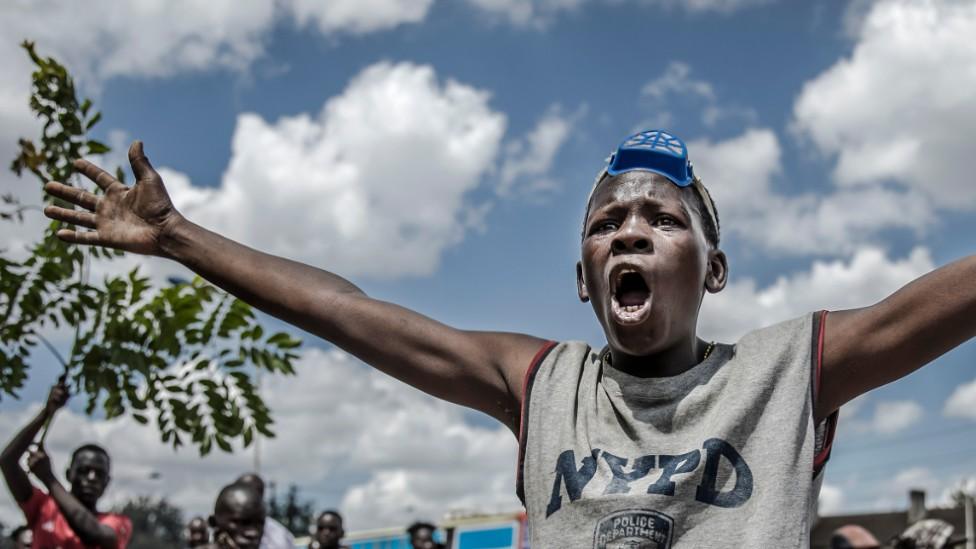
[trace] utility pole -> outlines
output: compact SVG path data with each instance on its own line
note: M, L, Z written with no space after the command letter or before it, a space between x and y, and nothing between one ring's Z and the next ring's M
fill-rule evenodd
M974 496L964 492L965 521L966 549L976 549L976 526L974 526Z

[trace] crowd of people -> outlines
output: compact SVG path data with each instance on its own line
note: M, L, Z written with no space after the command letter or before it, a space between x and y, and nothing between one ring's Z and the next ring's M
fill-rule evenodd
M124 549L132 538L133 528L131 520L122 514L98 511L98 503L111 480L111 457L105 449L95 444L84 444L73 451L65 475L70 487L66 489L54 473L50 458L41 443L33 443L40 431L52 421L57 411L65 405L70 395L63 378L51 388L45 407L11 439L0 455L0 467L11 495L23 512L27 524L15 528L9 536L13 549ZM257 473L245 473L219 491L210 517L194 517L187 523L184 534L186 547L206 549L292 549L296 547L296 538L285 526L267 514L264 481ZM345 535L342 516L337 510L326 510L319 514L312 529L308 549L349 549L341 543ZM417 521L406 532L414 549L438 549L444 547L434 541L435 525ZM44 489L33 486L28 471L42 484ZM20 464L26 454L27 470Z

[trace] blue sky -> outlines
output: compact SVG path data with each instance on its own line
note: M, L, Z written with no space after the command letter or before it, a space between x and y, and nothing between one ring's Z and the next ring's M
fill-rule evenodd
M275 3L145 4L83 9L54 2L16 2L5 7L0 62L11 77L0 91L0 151L10 157L16 137L34 131L25 102L28 68L14 44L25 37L66 62L105 114L95 136L120 147L141 138L179 206L190 218L249 244L345 274L374 296L402 304L459 327L521 331L554 339L604 340L589 308L575 299L574 273L583 201L602 160L618 141L637 128L664 126L687 140L696 169L716 197L733 274L727 291L705 299L701 335L729 342L750 329L817 309L866 306L934 267L973 253L976 203L965 145L976 128L976 112L965 93L976 85L976 52L967 43L976 28L976 8L960 2L698 0L684 4L665 0L385 0L321 4L281 0ZM319 505L346 509L353 529L394 524L419 516L435 519L451 508L513 509L514 440L487 418L440 403L371 372L311 336L298 380L268 380L267 391L284 435L265 445L264 474L282 484L297 482ZM924 486L936 502L961 479L976 476L976 344L970 341L919 372L846 406L822 501L825 513L902 507L909 487ZM83 417L74 409L51 436L56 458L73 446L78 432L107 443L116 455L129 455L121 440L139 440L138 467L118 458L113 498L160 490L192 511L204 511L219 485L250 465L250 454L199 459L192 452L173 453L153 442L155 434L124 419L112 423ZM55 372L51 359L40 355L23 401L4 400L0 434L5 439L42 397ZM137 264L157 278L178 271L172 264L133 258L94 269L104 274ZM37 230L37 220L5 236L15 246ZM4 174L0 184L29 198L34 189ZM169 479L166 489L146 479L152 469ZM12 507L0 505L0 518L11 517Z

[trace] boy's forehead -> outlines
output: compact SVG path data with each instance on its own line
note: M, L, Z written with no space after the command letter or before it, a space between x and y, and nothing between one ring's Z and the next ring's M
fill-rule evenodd
M75 468L84 466L89 467L95 466L103 468L107 470L109 467L109 460L107 456L101 452L89 449L85 449L78 452L74 457L70 465L70 466Z
M593 194L590 206L591 210L601 207L611 202L646 196L663 201L679 201L683 203L686 199L681 189L665 177L653 172L635 170L618 175L605 178L599 183Z

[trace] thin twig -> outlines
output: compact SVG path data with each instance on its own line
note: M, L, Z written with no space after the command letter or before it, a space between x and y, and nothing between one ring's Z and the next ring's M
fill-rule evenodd
M69 366L57 349L43 336L39 334L36 334L41 341L55 356L58 360L62 366L65 372L68 372Z

